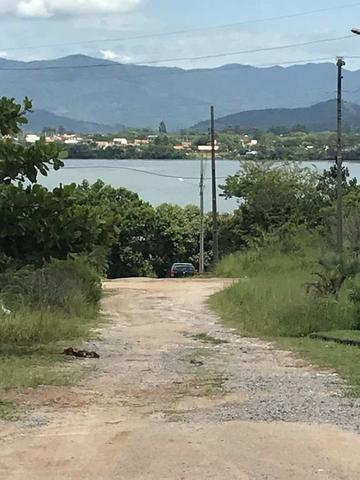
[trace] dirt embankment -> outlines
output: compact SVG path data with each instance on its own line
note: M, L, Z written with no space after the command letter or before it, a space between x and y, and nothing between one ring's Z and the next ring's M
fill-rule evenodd
M240 338L220 325L215 315L205 306L208 296L223 287L226 280L148 280L138 279L109 282L106 286L114 291L104 302L104 310L112 321L103 331L103 339L95 346L101 354L96 371L79 387L45 388L20 392L16 398L30 410L25 419L16 425L0 424L0 478L4 480L62 480L67 479L86 480L261 479L359 479L360 466L359 405L340 396L340 381L336 375L311 369L287 353L274 350L271 345L257 340Z

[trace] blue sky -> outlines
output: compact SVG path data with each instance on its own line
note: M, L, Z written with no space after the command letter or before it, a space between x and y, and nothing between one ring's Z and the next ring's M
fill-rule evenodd
M234 0L37 0L0 0L0 56L28 60L57 57L79 53L131 63L143 63L165 59L175 59L160 65L174 65L185 68L212 67L228 63L241 63L257 65L273 64L326 57L334 58L338 55L353 56L360 55L360 36L338 41L278 50L225 57L181 61L176 59L180 57L204 56L304 42L347 35L353 26L360 26L360 2L348 0L287 1L283 0L254 0L250 1ZM350 4L358 4L350 7L285 19L273 20L167 36L129 39L134 36L204 27L212 27L294 14L333 7L344 7ZM347 67L351 69L360 68L360 59L348 59Z

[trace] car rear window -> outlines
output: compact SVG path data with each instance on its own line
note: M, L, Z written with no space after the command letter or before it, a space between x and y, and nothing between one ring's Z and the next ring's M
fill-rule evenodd
M189 265L176 265L175 267L174 265L174 270L179 271L193 271L195 270L193 266Z

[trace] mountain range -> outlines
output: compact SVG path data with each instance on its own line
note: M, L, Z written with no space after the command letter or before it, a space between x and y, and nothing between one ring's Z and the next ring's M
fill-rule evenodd
M73 131L79 133L89 134L96 133L104 134L121 132L125 129L124 125L116 125L114 126L78 120L54 114L45 110L35 110L27 115L28 123L22 127L25 132L37 133L41 132L44 128L52 128L57 129L62 126L67 131Z
M122 124L131 127L156 127L164 120L170 130L185 128L209 117L209 105L215 105L217 117L250 110L306 107L335 97L336 83L336 64L325 63L263 68L235 64L212 68L186 70L178 68L120 64L116 62L78 55L58 59L28 62L0 59L0 76L1 94L19 99L27 95L33 100L35 109L76 120L107 125ZM344 69L344 87L348 101L360 103L360 71L349 71Z
M272 109L254 110L246 111L222 117L216 119L216 130L222 130L229 128L253 128L266 129L279 126L290 128L300 124L305 126L308 130L317 131L336 130L336 100L330 100L318 103L309 107L288 109L284 108L280 109ZM343 119L344 125L353 128L360 128L360 106L356 104L348 102L343 102ZM207 132L210 126L210 121L206 120L195 125L193 128L203 132Z

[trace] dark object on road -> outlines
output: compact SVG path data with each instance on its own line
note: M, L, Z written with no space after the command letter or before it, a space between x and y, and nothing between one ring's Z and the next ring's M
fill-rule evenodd
M64 349L64 354L69 356L73 356L79 358L90 358L99 359L100 357L100 355L93 351L91 352L83 350L77 350L71 347L70 348Z
M194 276L196 272L195 267L190 263L174 263L171 268L170 274L171 278L178 278Z
M192 359L190 363L193 365L198 366L202 366L205 364L201 361L193 360Z

